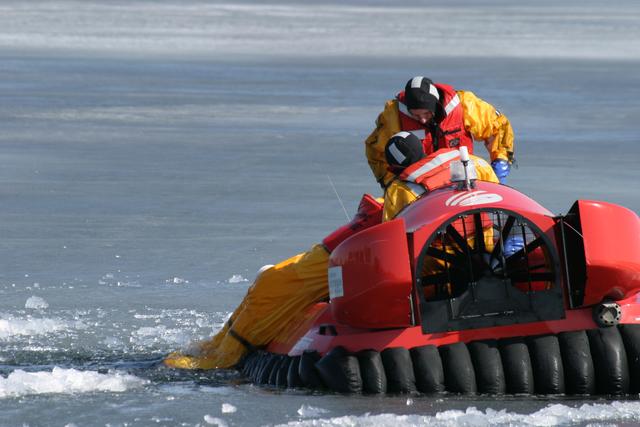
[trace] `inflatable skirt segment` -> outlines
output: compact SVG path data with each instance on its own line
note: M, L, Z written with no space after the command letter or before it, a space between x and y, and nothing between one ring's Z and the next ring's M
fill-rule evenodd
M467 343L459 342L440 346L427 345L410 348L399 347L387 348L382 351L364 350L352 353L341 347L335 347L322 356L316 351L307 351L295 357L258 350L248 355L239 368L249 381L258 385L280 388L302 388L352 394L405 394L421 393L428 394L445 392L467 394L610 395L636 394L640 392L640 324L625 324L616 326L546 335L475 341Z

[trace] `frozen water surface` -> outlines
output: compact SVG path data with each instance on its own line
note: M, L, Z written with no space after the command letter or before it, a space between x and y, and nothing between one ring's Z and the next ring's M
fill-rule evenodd
M235 372L176 372L157 366L163 354L216 333L239 302L259 268L303 251L344 222L344 214L331 186L333 182L348 211L354 211L362 193L380 194L364 159L362 144L384 103L413 75L425 75L473 92L502 109L515 127L517 167L509 182L556 213L564 213L577 198L607 200L640 211L638 118L640 113L640 6L635 1L601 2L418 1L274 2L135 1L125 2L53 1L5 1L0 4L0 349L0 425L168 425L467 425L471 426L590 425L638 425L640 408L636 400L494 397L483 396L395 397L336 396L266 390L245 384Z

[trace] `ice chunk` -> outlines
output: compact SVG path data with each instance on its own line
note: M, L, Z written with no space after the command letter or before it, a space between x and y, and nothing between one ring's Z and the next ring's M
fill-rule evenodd
M248 280L241 275L237 274L233 274L228 280L228 283L235 283L248 282Z
M82 322L78 321L73 322L63 321L58 319L42 318L33 318L29 315L26 320L10 317L6 319L0 319L0 339L4 339L17 336L41 335L71 329L81 329L86 327Z
M203 420L209 424L214 425L220 427L228 427L228 424L223 420L219 418L211 416L212 415L205 415Z
M302 405L297 411L300 416L303 417L307 418L312 417L317 417L321 415L329 412L328 410L321 408L308 405Z
M347 416L331 418L319 418L288 422L289 426L356 426L376 427L383 426L393 427L415 425L426 425L439 427L468 426L497 426L502 427L525 426L546 426L588 424L616 423L623 419L630 425L637 425L640 420L640 402L634 401L614 401L609 403L584 404L576 408L560 404L552 404L531 414L522 414L489 408L483 411L471 406L465 410L448 410L438 413L433 416L412 414L408 415L385 414L354 416ZM314 411L318 409L304 405L297 411L301 415L307 417L317 417L322 414Z
M189 281L185 279L178 277L173 277L170 279L166 280L167 283L174 284L178 285L183 284L189 283Z
M224 413L235 413L237 410L238 409L234 406L228 403L223 403L221 408L221 412Z
M67 369L56 367L51 371L28 372L21 370L16 370L10 373L6 378L0 377L0 398L40 394L63 393L61 394L82 393L99 391L118 392L123 392L129 389L140 387L148 383L148 381L131 375L115 372L104 374L92 371L81 371L74 369Z
M32 297L28 298L25 304L25 308L30 309L45 309L49 307L49 305L43 298L36 296L30 296Z

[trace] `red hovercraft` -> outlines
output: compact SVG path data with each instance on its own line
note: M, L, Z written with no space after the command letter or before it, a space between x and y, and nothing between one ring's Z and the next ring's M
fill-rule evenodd
M566 215L557 216L511 187L465 179L431 192L406 208L395 219L367 229L345 240L331 254L329 269L330 301L316 304L291 325L285 338L247 356L240 370L254 383L283 387L303 387L350 393L435 393L439 392L505 394L615 394L640 393L640 220L635 212L606 202L577 200Z

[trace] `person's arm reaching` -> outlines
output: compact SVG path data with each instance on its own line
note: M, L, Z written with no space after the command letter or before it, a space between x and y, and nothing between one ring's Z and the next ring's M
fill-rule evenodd
M393 174L388 171L388 164L386 160L384 151L388 140L391 136L400 131L400 122L397 101L393 100L386 102L384 111L378 116L376 122L376 127L365 141L365 153L370 167L378 183L385 188L393 178Z
M514 157L514 136L512 128L508 118L497 110L490 104L477 97L473 92L467 91L458 91L464 113L464 124L466 129L470 132L474 139L484 141L485 145L490 156L492 166L501 183L503 184L510 171L510 167Z

